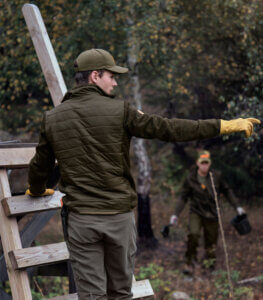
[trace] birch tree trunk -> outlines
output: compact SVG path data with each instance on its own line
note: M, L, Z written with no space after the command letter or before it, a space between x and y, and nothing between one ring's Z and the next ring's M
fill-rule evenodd
M146 149L145 140L137 138L133 140L134 153L137 161L138 169L137 189L138 197L138 233L140 245L146 247L157 247L157 239L155 239L152 229L151 223L150 204L150 196L149 196L151 185L151 167L148 155ZM127 32L128 48L128 62L130 69L131 97L133 103L137 109L142 110L142 99L140 91L140 85L138 63L139 42L134 31L134 15L131 1L128 1L130 6L130 15L127 19L128 28Z

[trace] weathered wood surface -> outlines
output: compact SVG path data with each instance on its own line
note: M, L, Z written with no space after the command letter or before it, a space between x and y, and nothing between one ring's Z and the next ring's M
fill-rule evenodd
M37 6L32 4L25 4L22 9L23 14L35 48L37 55L51 95L54 105L56 106L60 104L67 90L61 71L56 58L54 50L51 43L44 23L40 12Z
M52 298L44 299L45 300L78 300L78 297L76 293L74 294L70 294L56 297Z
M0 142L0 148L26 148L30 147L31 148L35 148L37 145L37 143L22 143L19 141L3 141L5 142Z
M25 148L0 148L0 168L15 168L24 167L28 166L28 165L30 161L33 157L35 153L35 147L27 147Z
M152 288L150 284L149 280L141 280L143 281L139 281L133 282L132 289L133 295L133 299L137 299L139 298L146 297L154 295ZM49 300L78 300L78 298L77 294L70 294L68 295L60 296L53 298L49 298Z
M0 218L1 222L0 231L3 249L8 272L9 281L11 286L12 294L13 299L26 300L31 300L32 298L30 287L29 279L26 271L22 271L18 272L13 269L9 257L8 253L14 249L21 249L22 247L18 227L17 221L15 217L10 218L6 217L6 216L1 205L0 206ZM6 170L0 169L0 199L11 196L11 194Z
M69 259L69 253L65 242L60 242L62 243L58 243L40 246L21 249L9 251L9 257L11 261L12 265L15 270L22 269L30 267L50 264L67 260Z
M55 191L54 195L49 196L37 197L33 197L26 195L15 196L2 199L2 205L6 216L13 216L36 212L52 210L56 209L61 208L61 198L65 195L58 191Z
M150 283L149 280L141 280L143 281L139 281L133 282L132 289L133 295L133 299L142 298L140 297L145 297L149 296L154 295L154 293Z

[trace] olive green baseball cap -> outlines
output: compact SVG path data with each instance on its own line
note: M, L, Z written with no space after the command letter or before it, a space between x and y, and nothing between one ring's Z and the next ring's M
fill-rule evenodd
M83 52L77 57L76 62L77 64L75 68L76 72L85 71L100 70L102 69L110 71L114 73L124 73L128 72L128 68L117 66L113 57L108 51L101 49L91 49Z
M197 160L199 163L206 162L211 163L211 156L209 151L203 150L204 151L200 151L198 152L198 156Z

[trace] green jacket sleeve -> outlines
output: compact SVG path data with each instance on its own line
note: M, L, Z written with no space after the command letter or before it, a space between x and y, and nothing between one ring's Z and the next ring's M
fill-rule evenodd
M126 129L131 134L129 135L134 136L140 138L152 139L156 138L164 141L171 142L189 141L198 139L202 139L214 137L220 134L220 120L215 119L205 120L201 120L193 121L195 120L177 119L170 119L166 118L156 115L151 115L141 112L129 105L129 103L125 102L125 110L124 125Z
M176 203L175 210L175 214L178 218L184 208L186 203L187 203L188 199L191 195L191 189L189 185L188 178L187 178L184 183L182 187L180 196Z
M36 149L36 153L30 162L29 166L28 183L29 181L30 190L33 194L37 195L43 193L45 190L47 181L53 170L55 165L55 157L52 149L47 139L45 132L45 113L42 121L38 147L37 145Z

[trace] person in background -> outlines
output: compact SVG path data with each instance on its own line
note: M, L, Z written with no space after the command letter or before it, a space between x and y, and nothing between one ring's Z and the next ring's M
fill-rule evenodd
M202 229L204 233L204 237L205 257L203 261L203 267L213 270L215 268L216 260L216 247L218 236L218 230L219 226L215 198L209 173L212 172L216 191L219 196L222 192L224 194L226 199L239 215L245 214L245 210L237 204L237 200L232 191L224 180L222 176L218 171L211 169L211 156L209 151L199 151L195 169L191 172L184 182L179 199L178 200L175 207L175 214L170 217L170 224L177 224L177 220L189 199L190 203L189 230L187 244L187 249L185 255L185 261L184 272L191 275L194 271L195 266L198 261L197 256L197 250Z

